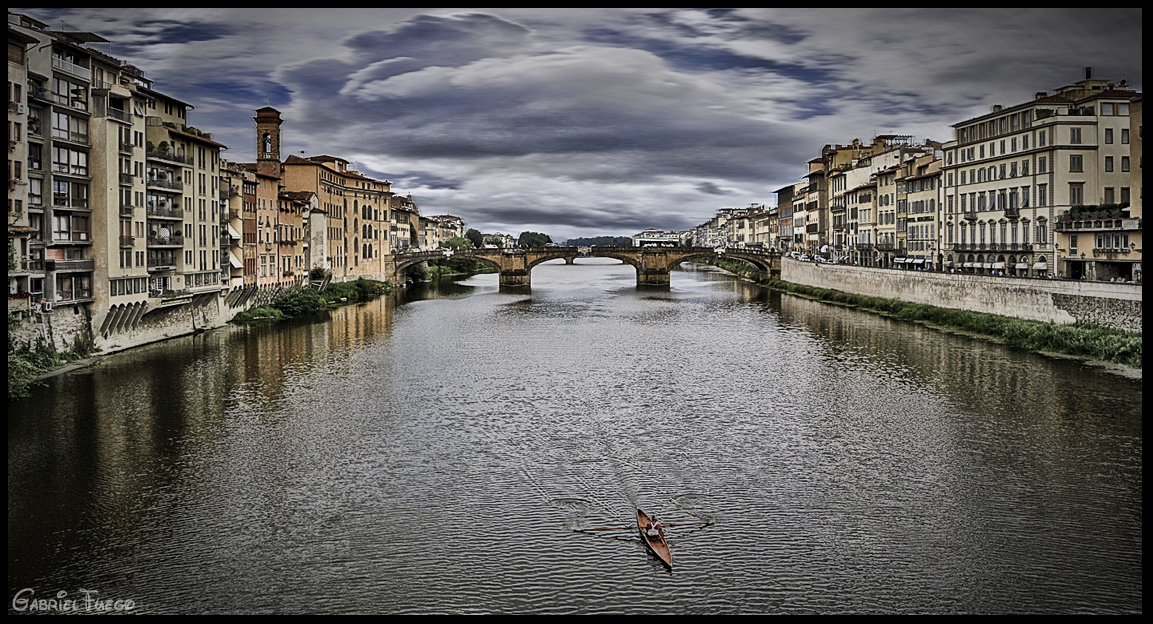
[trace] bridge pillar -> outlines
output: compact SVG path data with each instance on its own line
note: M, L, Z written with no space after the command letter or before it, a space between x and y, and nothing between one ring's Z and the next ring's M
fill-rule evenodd
M637 286L670 286L670 272L667 270L651 269L637 270Z
M651 249L645 248L640 255L639 262L636 266L637 272L637 286L670 286L670 264L667 252L660 249Z
M509 270L501 270L499 273L499 286L502 288L517 288L530 286L531 278L529 271L521 269L513 269Z

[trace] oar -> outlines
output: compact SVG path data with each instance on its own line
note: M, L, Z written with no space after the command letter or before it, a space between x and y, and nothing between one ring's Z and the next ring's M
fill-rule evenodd
M711 525L715 523L712 521L703 521L701 522L695 522L677 523L663 524L662 527L676 527L680 526L701 525Z
M638 528L637 526L626 526L624 527L610 527L588 528L582 528L572 529L575 531L599 531L622 530L630 530Z

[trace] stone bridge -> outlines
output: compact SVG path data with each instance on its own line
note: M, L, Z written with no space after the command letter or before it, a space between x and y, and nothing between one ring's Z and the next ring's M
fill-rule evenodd
M601 257L617 259L636 268L638 286L668 286L670 282L670 270L685 261L722 257L743 262L758 270L766 277L780 277L780 253L746 248L676 247L623 247L593 246L588 247L542 247L522 249L493 249L441 250L394 255L395 267L390 281L400 282L408 268L418 263L450 257L474 260L495 267L499 273L499 284L503 287L521 287L531 285L531 269L541 263L562 258L570 265L577 257Z

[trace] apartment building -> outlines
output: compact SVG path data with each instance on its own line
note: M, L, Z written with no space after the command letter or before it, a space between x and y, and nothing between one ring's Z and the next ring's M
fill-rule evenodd
M411 196L403 196L395 195L389 198L389 220L387 232L387 237L392 253L403 253L411 249L420 249L419 230L419 211Z
M186 123L190 105L157 91L141 70L90 47L107 41L93 32L51 31L46 24L22 15L9 14L10 180L20 176L24 184L10 184L10 213L17 213L15 233L10 226L10 255L23 259L22 270L10 277L10 290L28 294L41 312L72 310L78 319L88 310L94 335L104 339L134 326L146 313L188 303L196 295L221 290L219 151L225 147Z
M326 215L325 228L325 265L315 265L332 271L334 278L340 281L361 277L383 279L383 259L392 249L388 235L390 216L394 211L390 205L393 195L390 182L371 179L350 168L348 161L341 158L321 155L307 158L290 156L283 162L285 191L294 192L316 193L319 211ZM315 250L311 257L317 258Z
M895 265L897 259L906 258L906 250L902 245L908 243L903 235L898 244L898 205L897 201L898 193L897 178L900 166L892 166L877 172L874 177L876 183L875 218L873 250L874 262L869 266L890 267ZM899 227L904 235L905 220L903 216Z
M1140 278L1141 242L1140 149L1139 145L1141 130L1140 97L1130 91L1106 84L1104 88L1079 99L1075 104L1083 117L1096 117L1096 132L1084 131L1083 140L1095 135L1098 140L1096 152L1088 151L1084 156L1085 161L1095 161L1093 166L1083 165L1080 178L1075 177L1076 172L1070 173L1071 205L1067 211L1058 211L1053 229L1059 276L1075 279L1136 281Z
M1058 237L1053 224L1067 216L1074 223L1082 206L1118 206L1132 199L1129 104L1138 94L1124 86L1093 78L1088 68L1084 80L1058 89L1053 95L1039 91L1033 100L1008 108L993 106L990 113L954 124L955 138L945 153L944 184L945 263L969 272L984 273L1003 271L1008 275L1083 277L1095 268L1092 251L1078 235L1076 242L1069 237L1076 226L1063 227ZM1139 224L1115 219L1123 228ZM1078 250L1076 256L1070 251L1074 242Z
M10 228L10 257L14 246L23 270L10 277L10 287L26 293L45 312L56 306L74 308L92 303L95 263L92 247L92 179L89 158L92 148L89 124L91 119L92 53L85 46L85 39L100 40L97 36L84 33L51 33L47 25L26 16L9 14L9 213L16 216L17 228Z
M25 316L32 312L32 304L38 304L43 292L44 275L42 261L38 265L31 260L32 241L39 242L41 230L32 226L29 208L29 168L34 165L28 156L29 145L28 136L33 130L38 136L44 131L40 117L29 117L28 82L28 60L27 47L38 42L37 38L25 34L10 25L8 29L8 138L9 142L8 161L8 249L9 312ZM42 190L37 197L39 203L42 199ZM42 167L42 157L35 163Z
M793 248L793 234L794 202L800 194L800 189L805 188L806 184L798 183L783 187L775 191L777 198L777 228L773 240L773 246L782 251L787 251Z
M897 192L897 214L899 219L903 215L905 255L903 264L909 268L932 270L940 267L943 259L940 253L939 233L940 229L938 210L942 161L935 153L904 161L899 167L900 175L896 178ZM902 240L898 234L898 244Z

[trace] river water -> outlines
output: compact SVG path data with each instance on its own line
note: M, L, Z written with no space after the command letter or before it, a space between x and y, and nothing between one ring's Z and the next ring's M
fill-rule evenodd
M1142 609L1142 381L1075 360L1048 357L759 288L708 267L675 272L668 290L637 290L632 267L593 259L534 268L531 293L502 293L493 274L438 288L420 287L308 321L232 327L110 355L93 368L52 378L29 399L10 404L8 423L9 614L30 608L87 610L129 605L142 613L921 613L1140 613ZM674 566L667 570L630 531L573 531L633 524L637 505L668 523L714 522L669 529Z

